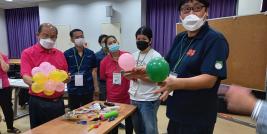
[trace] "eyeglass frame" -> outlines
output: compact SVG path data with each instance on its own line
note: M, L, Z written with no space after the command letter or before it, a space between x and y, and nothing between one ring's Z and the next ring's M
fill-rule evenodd
M195 5L192 7L189 6L181 7L180 12L184 14L187 14L191 12L191 11L196 12L200 12L203 8L203 7L207 7L204 5ZM197 8L195 7L197 6L201 7L199 10L193 8ZM189 9L187 8L191 9L189 11L185 11L184 12L185 8Z

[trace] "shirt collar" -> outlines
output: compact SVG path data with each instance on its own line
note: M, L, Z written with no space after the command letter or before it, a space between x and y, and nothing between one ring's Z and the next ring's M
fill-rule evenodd
M107 55L109 59L110 58L113 62L114 61L116 60L113 60L112 55L110 53ZM119 56L123 54L123 52L119 50Z
M73 49L74 50L76 55L79 55L78 52L77 48L74 46ZM84 48L83 51L83 55L87 54L86 53L85 49L87 48Z

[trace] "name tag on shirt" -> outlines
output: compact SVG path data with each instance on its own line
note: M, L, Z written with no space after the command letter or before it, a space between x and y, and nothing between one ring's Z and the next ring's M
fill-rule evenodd
M3 82L1 78L0 81L0 89L3 89Z
M177 73L173 72L170 72L169 77L172 77L177 78ZM171 96L173 96L173 91L168 94Z
M83 86L84 85L83 82L83 75L77 74L79 75L75 75L75 86Z
M129 95L135 96L137 91L138 85L139 84L134 83L136 82L131 81L131 87L129 91L127 91L131 94Z
M113 84L116 85L121 85L121 73L113 73Z

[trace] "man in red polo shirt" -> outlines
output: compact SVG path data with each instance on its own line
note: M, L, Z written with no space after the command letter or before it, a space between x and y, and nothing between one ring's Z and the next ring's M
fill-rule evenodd
M34 67L38 67L42 62L48 62L53 65L58 69L67 71L68 66L64 55L60 50L53 48L54 47L58 32L55 26L48 23L44 23L38 28L38 32L37 37L39 41L31 47L28 48L23 51L21 57L21 74L25 83L31 86L33 82L32 79L31 71ZM30 96L29 103L30 122L31 128L36 127L51 120L64 114L64 103L62 99L63 92L56 92L50 96L45 95L43 92L37 94L33 92L30 87L29 92Z

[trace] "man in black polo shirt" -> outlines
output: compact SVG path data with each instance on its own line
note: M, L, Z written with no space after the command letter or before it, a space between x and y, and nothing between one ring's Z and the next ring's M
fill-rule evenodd
M73 42L75 46L65 51L64 54L68 64L69 68L68 67L69 72L71 75L71 79L67 86L68 90L69 100L69 108L72 110L76 109L93 101L94 90L95 91L99 91L97 78L97 74L96 57L93 51L89 49L84 47L84 44L86 44L83 31L79 29L73 29L70 33L71 41Z
M169 77L165 80L165 84L156 92L164 92L160 99L166 99L169 93L171 93L167 101L167 116L170 120L168 126L168 134L212 134L216 120L217 110L217 91L221 80L225 79L227 75L226 70L226 62L228 55L228 44L223 35L212 29L211 29L206 21L208 14L208 9L209 3L205 0L182 0L179 6L180 18L186 31L177 35L172 46L166 58L166 59L170 66L171 72Z

